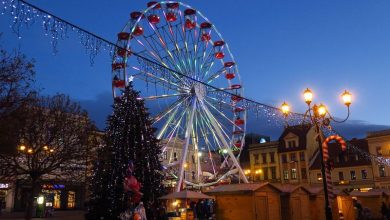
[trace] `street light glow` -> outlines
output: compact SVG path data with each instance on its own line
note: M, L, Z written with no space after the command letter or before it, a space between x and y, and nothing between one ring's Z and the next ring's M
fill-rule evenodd
M289 105L285 102L284 101L281 107L282 113L286 116L287 116L290 110L290 109Z
M308 88L304 91L304 95L303 93L305 101L309 106L310 104L311 103L313 98L313 94L311 90Z
M24 151L26 148L26 146L25 145L21 145L19 148L20 151Z
M326 106L322 104L320 104L318 108L318 112L319 116L324 117L326 115L327 111Z
M348 106L350 105L352 101L352 97L351 93L349 93L346 89L345 91L342 95L342 99L343 99L345 105Z

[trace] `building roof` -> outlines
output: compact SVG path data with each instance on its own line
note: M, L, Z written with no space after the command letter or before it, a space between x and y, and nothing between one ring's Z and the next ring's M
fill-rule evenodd
M249 145L249 151L258 149L273 148L273 147L278 148L279 142L277 141L269 141L271 142L261 143L256 143Z
M232 184L222 185L218 186L213 189L206 192L208 194L214 194L230 192L252 192L257 190L267 185L269 185L274 188L280 191L279 188L275 187L274 185L267 182L263 183L254 183L236 184Z
M390 129L385 129L387 130L383 130L370 132L367 133L367 138L379 137L384 136L390 136Z
M293 184L285 184L277 183L273 183L272 185L278 188L281 192L286 193L291 193L300 188L302 188L302 186L301 185ZM306 188L305 190L307 191Z
M329 143L328 146L329 158L333 161L334 167L335 168L347 167L358 166L371 165L371 161L366 158L362 157L358 154L358 160L356 160L356 153L349 149L343 152L340 145L337 143ZM366 139L353 139L347 142L351 144L363 151L368 153L369 152L368 143ZM310 168L308 168L312 170L316 169L320 169L320 154L318 154L314 162Z
M310 129L311 129L311 125L309 124L302 124L304 125L287 126L284 130L282 134L279 139L279 143L278 152L286 152L302 150L306 149L306 145L307 141L306 142L307 137L306 136ZM284 138L290 133L292 133L298 136L299 140L298 146L293 148L285 148L286 144L284 140Z

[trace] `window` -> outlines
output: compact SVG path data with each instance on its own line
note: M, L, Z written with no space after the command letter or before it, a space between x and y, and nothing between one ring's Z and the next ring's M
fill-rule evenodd
M192 171L192 178L194 181L195 177L195 171Z
M268 168L264 168L263 171L264 176L264 180L268 180Z
M368 176L367 170L361 170L362 178L363 179L367 179L367 174Z
M271 177L272 179L276 179L276 167L272 167L270 168L271 170Z
M165 151L163 153L163 159L166 160L168 159L168 153L169 152Z
M287 156L288 155L284 154L282 156L282 163L287 163Z
M254 154L254 158L255 164L258 164L259 162L259 154Z
M301 168L301 173L302 179L307 179L307 173L306 168Z
M296 153L291 153L290 156L290 161L292 162L296 161Z
M267 163L266 153L262 153L262 163L265 164Z
M291 169L291 179L297 179L297 172L296 168L292 168L294 169Z
M287 144L287 148L297 147L296 146L296 142L294 141L288 141Z
M386 175L385 171L385 167L382 165L380 165L379 168L379 173L380 177L385 177Z
M284 180L288 180L289 176L288 178L289 174L289 171L288 170L284 170L283 173Z
M378 156L382 156L382 151L381 147L376 147L376 151Z
M356 175L355 171L350 171L350 179L352 180L356 180Z
M359 159L359 158L358 154L355 154L355 160L358 161Z
M174 161L177 161L177 153L175 152L173 153Z
M195 164L195 157L196 156L192 155L192 163Z
M75 192L73 191L68 191L68 195L67 208L75 208Z
M57 190L55 190L53 191L54 195L53 208L57 209L61 208L61 191Z
M339 172L339 179L340 181L345 179L344 178L343 172Z
M322 174L321 173L317 173L317 179L318 181L322 181Z
M272 152L270 154L270 162L273 163L275 162L275 156L274 158L275 154L276 153Z
M300 161L305 161L305 153L303 152L301 152L299 153L300 157Z

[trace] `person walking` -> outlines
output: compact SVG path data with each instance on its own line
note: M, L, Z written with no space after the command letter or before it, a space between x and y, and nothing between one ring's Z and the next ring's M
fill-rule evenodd
M381 212L383 219L387 219L387 216L389 211L387 206L384 201L383 203L382 201Z

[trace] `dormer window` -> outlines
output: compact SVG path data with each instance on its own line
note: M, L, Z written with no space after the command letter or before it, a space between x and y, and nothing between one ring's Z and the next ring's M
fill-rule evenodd
M287 145L286 148L293 148L297 146L296 143L296 141L294 140L289 140L291 141L287 141Z

